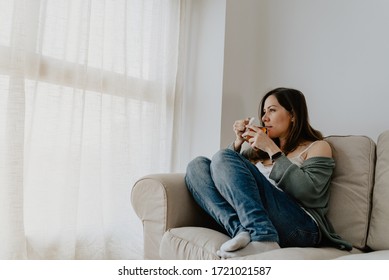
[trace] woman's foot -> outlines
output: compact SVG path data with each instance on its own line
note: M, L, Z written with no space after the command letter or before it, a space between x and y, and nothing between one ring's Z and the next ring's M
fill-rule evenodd
M253 241L248 244L245 247L235 251L225 251L221 248L217 253L218 256L224 259L230 258L241 257L260 253L272 250L279 249L280 247L277 242L265 242Z
M221 251L230 252L235 251L241 249L245 247L249 244L251 240L250 235L248 232L240 232L233 238L222 244L222 245L220 248Z

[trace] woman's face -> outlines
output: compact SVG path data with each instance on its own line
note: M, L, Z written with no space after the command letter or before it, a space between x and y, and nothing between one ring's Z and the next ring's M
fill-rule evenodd
M263 110L264 110L262 120L264 124L267 128L269 137L274 138L285 138L288 134L292 120L292 115L283 107L279 103L276 97L271 95L265 100Z

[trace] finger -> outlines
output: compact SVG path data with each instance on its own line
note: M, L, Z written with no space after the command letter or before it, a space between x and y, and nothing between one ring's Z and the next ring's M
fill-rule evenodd
M237 124L236 129L237 131L244 132L246 129L245 125L243 123L238 125Z
M260 150L258 149L260 148L256 147L254 141L252 144L251 142L251 147L256 151Z
M250 130L256 132L254 133L258 132L259 128L257 126L251 125L246 125L246 129L250 131Z
M254 137L256 133L255 132L250 130L246 130L242 135L243 138L250 138L250 139Z

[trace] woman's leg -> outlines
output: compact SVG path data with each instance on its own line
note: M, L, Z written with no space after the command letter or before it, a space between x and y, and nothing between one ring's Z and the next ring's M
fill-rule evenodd
M282 247L293 246L314 246L318 243L319 233L317 226L310 216L290 196L274 187L258 170L255 165L252 164L241 155L231 150L222 150L216 154L212 160L211 166L212 174L216 186L225 199L236 209L239 218L244 228L250 232L251 240L255 242L242 250L246 250L245 254L259 249L266 250L275 248L274 244L260 244L266 241L277 241Z
M269 217L277 230L279 237L279 245L282 247L314 247L318 245L320 241L320 231L316 223L310 215L291 197L286 193L274 188L270 190L264 189L260 190L261 196L264 197L264 204L269 213Z
M208 158L202 157L197 157L188 164L185 180L188 189L197 203L226 230L230 237L234 237L240 232L244 231L236 212L232 206L223 198L215 186L211 176L210 167L211 162Z
M197 203L225 228L231 237L237 238L239 233L246 231L250 233L251 243L245 248L244 243L234 247L229 244L223 244L222 248L232 251L236 249L242 249L235 253L225 252L224 257L233 257L276 248L273 241L278 242L282 247L293 246L313 246L317 244L319 237L317 226L314 222L301 208L296 202L283 192L275 188L258 170L255 166L238 153L231 150L222 150L213 157L212 162L208 159L201 157L194 160L189 164L186 180L189 189L192 193ZM273 244L262 244L271 241ZM243 242L249 242L245 238Z
M262 202L258 188L264 185L273 188L271 184L258 170L254 165L237 152L228 149L217 152L212 159L211 166L211 174L216 187L221 194L235 210L243 227L250 233L251 240L259 241L279 242L277 231L268 215L267 211ZM253 172L256 172L258 176L254 176Z
M313 219L301 206L293 197L270 184L262 184L264 176L263 176L254 165L249 165L250 170L254 176L257 183L262 205L266 210L269 218L277 231L279 239L279 245L282 247L315 247L320 241L320 232L316 223ZM259 240L261 239L252 235L252 240Z

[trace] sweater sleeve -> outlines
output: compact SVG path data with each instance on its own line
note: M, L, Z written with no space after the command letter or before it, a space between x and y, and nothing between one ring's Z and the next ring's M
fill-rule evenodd
M243 147L241 146L237 151L234 146L234 141L227 146L227 149L230 149L242 154L244 157L252 162L254 162L258 161L261 157L260 151L255 151L253 148L249 147Z
M332 158L322 157L313 157L305 160L302 166L300 167L290 161L285 155L276 160L269 178L274 180L278 187L298 200L304 207L311 208L326 208L329 198L329 193L328 188L329 184L335 164L334 160Z

